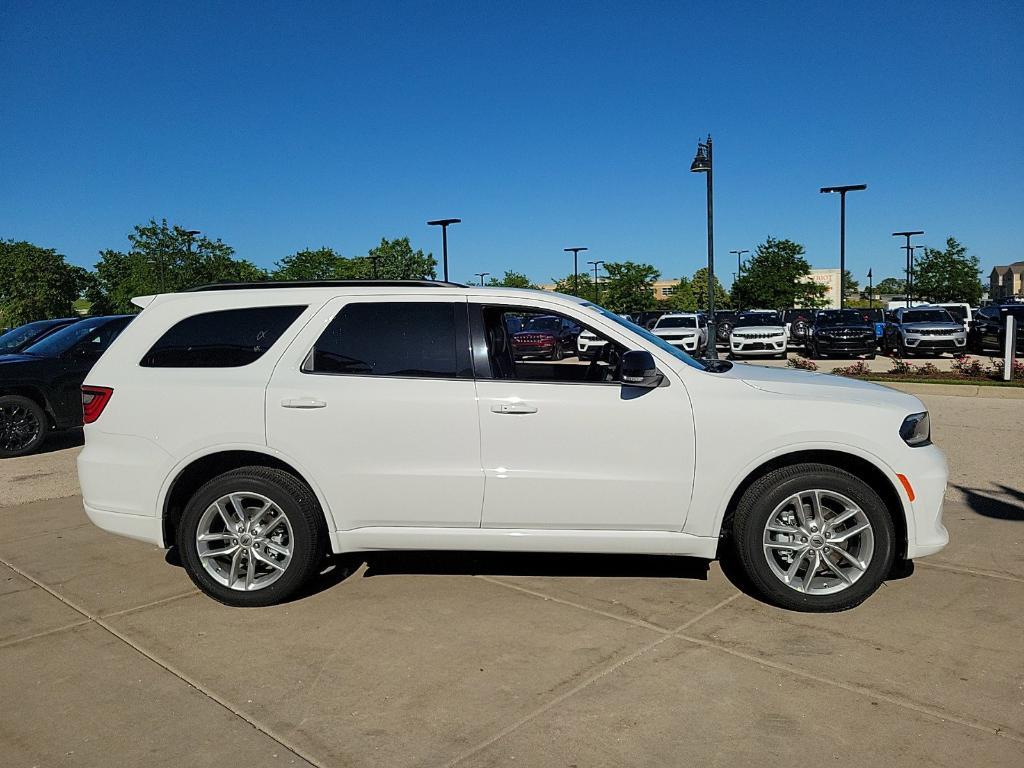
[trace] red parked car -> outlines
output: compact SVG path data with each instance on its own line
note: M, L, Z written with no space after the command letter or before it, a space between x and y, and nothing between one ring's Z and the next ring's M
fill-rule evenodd
M561 360L567 355L576 355L576 340L581 331L580 327L566 319L553 316L532 316L526 319L521 330L511 335L512 350L516 359L523 359L529 357L539 357L556 361Z

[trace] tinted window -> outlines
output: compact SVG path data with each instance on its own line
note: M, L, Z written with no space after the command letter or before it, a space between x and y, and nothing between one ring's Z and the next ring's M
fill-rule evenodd
M451 378L470 376L465 305L438 302L349 303L340 311L317 341L304 366L305 372L358 375ZM457 341L460 337L467 340L465 354L460 353Z
M902 322L907 323L936 322L953 322L953 318L945 310L939 309L934 309L930 310L913 310L902 314Z
M49 335L25 349L25 354L46 357L58 357L74 349L81 350L82 355L90 354L98 357L133 318L129 316L112 318L105 317L84 319Z
M45 320L31 323L18 327L0 335L0 354L16 351L28 345L57 324L52 321Z
M216 311L198 314L181 320L164 333L143 358L140 364L144 367L198 368L237 367L252 363L261 357L304 310L306 306L270 306Z
M735 324L740 327L761 326L777 326L781 323L779 317L774 313L760 313L740 314Z
M872 323L870 317L866 312L858 310L833 310L818 313L815 323L819 326L863 325Z
M666 328L676 328L685 327L692 328L697 327L697 319L694 317L675 317L667 316L659 319L655 327L659 329Z

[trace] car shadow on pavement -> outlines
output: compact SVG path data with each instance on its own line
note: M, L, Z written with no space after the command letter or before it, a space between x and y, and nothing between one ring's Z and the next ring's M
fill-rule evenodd
M680 556L561 553L516 553L472 551L391 551L366 554L366 577L401 574L584 577L667 578L707 580L710 561Z
M1024 491L996 483L998 491L992 490L972 488L958 485L954 486L964 494L967 506L973 511L983 516L997 519L1019 521L1024 521Z

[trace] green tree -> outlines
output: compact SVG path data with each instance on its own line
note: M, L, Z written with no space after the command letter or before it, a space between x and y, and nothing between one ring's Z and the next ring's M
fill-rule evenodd
M811 268L804 256L803 246L790 240L768 237L765 242L758 246L754 255L748 261L743 275L737 279L733 290L735 299L741 306L751 308L777 309L793 307L815 307L824 305L827 287L806 280Z
M63 256L52 249L43 248L24 241L0 240L0 326L14 326L36 320L74 314L73 304L79 297L87 282L87 273L83 268L68 264Z
M706 267L701 267L696 270L691 279L690 284L697 310L707 310L708 298L708 271ZM732 306L732 301L730 293L726 291L716 275L714 289L715 305L716 309L724 309Z
M680 278L673 292L668 299L662 302L667 309L684 312L694 312L697 308L697 299L694 293L691 281L684 276Z
M905 293L905 280L893 277L886 277L874 286L874 290L878 294L896 295Z
M979 277L979 260L977 256L967 254L968 249L951 236L947 238L945 250L926 248L924 255L917 260L914 277L914 291L915 295L933 302L965 302L976 305L981 300L982 286Z
M852 272L849 270L845 270L844 275L844 285L845 291L848 296L859 292L860 286L859 281L854 278Z
M530 282L529 278L524 274L508 270L507 269L501 279L492 277L488 280L487 285L497 287L523 288L532 289L539 287Z
M586 275L580 275L577 283L574 275L570 274L564 278L551 278L554 285L554 291L563 294L588 298L593 300L594 296L594 290L592 282L586 279Z
M361 276L361 266L342 256L329 247L325 246L317 249L305 249L285 257L275 263L275 269L271 276L275 280L313 280L348 279Z
M86 298L93 302L95 312L133 312L132 296L178 291L204 284L222 282L255 281L267 279L266 271L247 261L234 258L234 250L218 239L212 240L206 236L192 237L180 225L169 226L166 219L158 223L153 219L146 225L137 225L129 236L130 247L127 252L112 250L101 251L94 275L85 292Z
M381 244L370 250L362 268L363 276L372 276L374 271L373 262L376 258L376 276L380 279L400 280L419 279L436 279L437 262L430 253L425 254L422 250L413 250L408 237L391 240L382 237Z
M604 265L608 276L601 289L601 304L613 312L620 313L640 311L654 308L657 303L654 296L653 284L660 276L660 272L651 265L626 261L621 263L609 262Z

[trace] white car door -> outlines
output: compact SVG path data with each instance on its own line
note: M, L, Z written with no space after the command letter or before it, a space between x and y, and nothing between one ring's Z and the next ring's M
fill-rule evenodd
M479 527L484 483L479 450L479 423L469 354L465 296L440 295L434 293L345 297L330 301L296 338L276 367L266 394L267 445L292 458L311 475L325 495L340 529L379 526Z
M470 317L476 355L482 462L486 480L483 520L484 528L548 529L681 530L689 504L694 473L695 435L690 400L679 376L666 370L668 385L654 389L623 388L616 382L586 380L582 375L588 367L573 357L558 363L528 360L516 361L504 351L515 347L494 322L495 315L533 309L536 314L571 314L536 300L525 307L521 301L471 297ZM573 319L612 342L605 347L625 350L629 338L615 333L612 322L603 327L581 315ZM481 348L486 349L488 371L480 372Z

